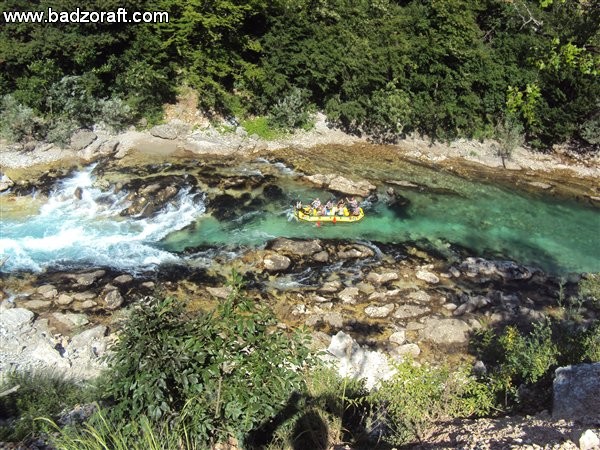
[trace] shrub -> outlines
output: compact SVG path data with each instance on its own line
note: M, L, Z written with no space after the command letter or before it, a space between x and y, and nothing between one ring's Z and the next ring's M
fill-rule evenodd
M480 416L488 414L494 407L493 392L485 383L481 383L464 369L452 372L446 367L437 368L426 364L419 366L410 361L404 361L396 366L397 372L392 379L383 383L378 391L371 396L371 400L383 408L383 416L386 426L390 429L392 441L396 444L403 444L423 437L426 430L435 421L450 417Z
M515 326L507 326L502 334L497 335L490 329L478 332L472 343L476 355L485 363L490 375L490 386L503 400L505 406L512 406L519 401L519 387L530 386L550 380L551 369L557 365L563 349L570 345L567 341L561 342L561 347L556 343L557 339L553 338L552 323L548 320L543 322L534 323L532 332L523 335ZM538 397L542 403L550 398L544 387L540 386Z
M395 83L391 82L386 85L385 89L380 89L374 92L368 103L369 110L365 125L365 130L369 132L376 140L384 142L391 142L395 141L410 123L411 116L410 99L408 94L404 91L396 87Z
M102 122L114 131L121 131L127 124L131 122L132 116L132 108L121 99L114 97L113 98L100 100L98 104L99 112L98 110L96 121Z
M311 109L308 100L308 91L297 88L293 88L288 95L281 99L271 108L269 116L269 124L275 128L279 128L285 130L292 130L298 128L311 129L315 122L310 119L312 118Z
M271 140L279 138L283 135L282 131L273 127L268 117L256 117L256 118L243 121L241 124L250 136L254 134L265 140Z
M582 346L583 352L583 361L596 362L600 362L600 323L597 323L589 329L584 332L581 339Z
M35 418L44 417L56 419L63 410L89 400L91 395L91 390L81 386L60 374L44 372L33 372L29 373L11 372L6 375L0 385L0 393L19 385L18 391L0 398L0 441L20 441L32 436L43 428L43 423Z
M579 294L583 299L587 299L591 300L594 304L600 307L600 273L593 274L589 274L579 282Z
M0 112L0 134L7 139L14 142L20 141L26 139L39 139L45 133L45 124L42 118L38 117L33 109L20 103L11 95L7 95L3 97Z
M63 117L60 117L54 120L47 133L45 139L49 142L65 146L69 143L71 137L75 131L79 128L78 124L74 121Z
M89 126L93 124L99 110L99 105L97 97L95 95L96 91L100 89L99 81L95 75L88 73L82 76L66 76L52 86L50 94L52 102L54 106L54 113L65 117L76 122L82 126Z
M185 429L195 441L205 445L225 441L231 436L241 438L248 432L276 414L286 403L291 393L301 388L302 377L299 369L307 363L308 351L301 336L287 337L281 330L272 329L273 317L269 311L241 294L241 281L235 273L232 282L233 292L213 313L191 318L176 301L171 299L155 301L143 306L133 315L124 329L111 359L112 371L104 388L114 403L112 419L118 421L128 421L144 414L155 424L169 422L174 428Z

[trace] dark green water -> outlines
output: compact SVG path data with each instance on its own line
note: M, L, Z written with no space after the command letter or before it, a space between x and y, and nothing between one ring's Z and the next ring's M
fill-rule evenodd
M307 201L318 194L323 201L331 194L310 187L291 176L280 179L287 198L267 205L264 209L250 213L231 223L222 223L209 216L200 217L193 230L185 230L171 234L163 243L167 250L180 251L187 247L208 245L225 246L258 246L275 237L337 239L352 239L396 243L426 240L439 249L451 243L468 248L476 255L511 259L523 264L533 265L553 274L565 274L569 272L600 272L600 211L574 202L559 201L554 198L528 195L489 184L471 182L451 175L410 167L402 178L446 189L445 193L420 192L396 187L396 191L411 201L410 205L400 217L385 205L385 186L383 182L378 188L380 202L365 205L366 216L363 221L353 224L323 224L319 227L314 224L299 222L291 218L291 204L297 197Z

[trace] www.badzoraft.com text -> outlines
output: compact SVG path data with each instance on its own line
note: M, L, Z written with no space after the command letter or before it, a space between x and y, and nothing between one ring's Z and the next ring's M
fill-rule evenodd
M165 11L128 12L126 8L119 8L115 11L89 11L78 8L72 11L56 11L49 7L46 11L6 11L2 12L2 18L5 23L169 23L169 13Z

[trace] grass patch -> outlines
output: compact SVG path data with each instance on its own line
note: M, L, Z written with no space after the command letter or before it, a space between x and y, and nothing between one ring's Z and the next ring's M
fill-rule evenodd
M281 138L289 134L278 128L274 127L268 117L264 116L260 116L242 121L241 124L250 136L254 134L265 140L273 140Z
M71 408L77 404L89 402L93 395L93 388L82 386L60 374L47 372L41 372L25 373L13 372L6 375L0 384L0 392L4 392L12 388L19 387L16 391L0 398L0 441L19 442L33 436L44 429L44 424L36 419L43 417L51 418L56 420L62 412Z

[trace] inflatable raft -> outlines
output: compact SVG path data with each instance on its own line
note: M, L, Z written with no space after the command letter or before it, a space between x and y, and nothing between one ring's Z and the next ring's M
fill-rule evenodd
M330 215L326 216L316 215L311 214L311 208L306 207L301 209L295 209L294 212L295 217L299 220L310 222L321 222L344 223L357 222L364 218L364 213L361 207L358 215Z

